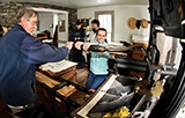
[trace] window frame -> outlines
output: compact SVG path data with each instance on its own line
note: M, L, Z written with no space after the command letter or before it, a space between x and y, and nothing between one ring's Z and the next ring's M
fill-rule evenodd
M98 19L98 16L101 15L107 14L111 14L112 25L111 29L112 27L111 38L111 42L115 41L114 40L114 11L112 10L110 11L99 11L95 12L95 18ZM101 26L101 21L100 24Z

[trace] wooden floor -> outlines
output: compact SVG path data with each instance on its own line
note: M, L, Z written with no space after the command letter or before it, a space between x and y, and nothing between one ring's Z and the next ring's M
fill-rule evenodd
M35 102L36 107L37 106L41 104L43 104L52 112L54 112L53 106L51 100L49 100L49 99L45 97L42 86L38 83L37 84L37 98ZM77 69L77 83L80 85L85 87L85 85L89 72L87 68L86 67L82 69ZM0 94L0 118L12 118L10 109L7 107L2 98ZM60 112L63 116L64 115L66 111L65 110L65 103L60 103L59 108L60 108ZM79 98L81 98L77 96L79 95L77 94L78 95L73 97ZM81 102L80 100L79 102Z

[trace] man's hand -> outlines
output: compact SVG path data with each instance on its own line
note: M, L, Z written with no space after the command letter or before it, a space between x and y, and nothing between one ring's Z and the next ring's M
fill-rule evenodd
M81 39L79 37L75 37L74 40L76 41Z
M91 43L78 42L75 43L75 48L79 50L81 50L81 46L83 45L83 47L82 47L84 51L87 51L89 48L91 44Z
M81 50L81 45L85 44L84 43L79 41L75 43L75 48L79 50Z
M65 46L71 50L73 46L74 42L68 41L70 42L66 42L65 45Z

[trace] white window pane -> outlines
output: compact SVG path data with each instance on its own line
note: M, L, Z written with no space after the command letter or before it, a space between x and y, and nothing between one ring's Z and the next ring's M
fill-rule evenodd
M100 27L105 28L108 32L112 32L112 23L111 14L101 14L103 15L98 15L98 18L100 22Z
M100 26L101 28L105 28L107 31L107 41L108 43L111 42L112 34L112 15L110 14L100 14L98 15L98 19L100 22Z

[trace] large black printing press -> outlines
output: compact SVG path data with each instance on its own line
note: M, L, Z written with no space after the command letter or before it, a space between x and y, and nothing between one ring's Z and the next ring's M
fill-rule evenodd
M135 46L123 45L123 49L115 50L125 52L136 50L141 50L145 56L145 60L138 60L122 56L117 56L109 59L109 70L110 74L105 81L92 98L72 112L71 116L75 118L81 117L83 118L92 117L94 112L98 118L98 113L103 114L114 110L123 106L127 107L130 113L126 118L174 118L184 103L185 93L184 94L185 86L185 67L184 63L185 59L185 21L185 0L169 0L171 1L163 0L149 0L149 8L148 8L150 15L150 32L149 45L147 49L141 46ZM181 61L178 70L174 69L172 64L166 63L167 53L171 49L172 43L172 37L178 38L179 41L183 49L182 50ZM145 77L135 77L127 76L127 70L132 70L145 73ZM116 112L119 114L115 117L125 117L123 112L125 108L123 108ZM101 50L114 51L114 49L98 49Z
M174 118L184 103L185 93L185 50L185 0L149 0L149 6L148 10L150 14L150 31L149 44L148 48L141 46L133 46L123 41L123 46L118 48L104 47L92 45L89 49L89 51L104 52L104 51L113 52L120 52L129 53L135 50L141 50L144 56L144 60L140 60L134 59L128 56L116 55L108 60L109 66L109 74L105 81L89 99L83 103L79 104L72 100L61 95L56 92L57 89L62 87L65 84L75 86L75 88L81 91L88 93L87 89L73 82L65 80L60 77L53 78L64 82L63 85L57 86L51 89L44 84L41 85L47 90L54 96L56 96L60 99L66 103L67 113L68 117L77 118L100 118L104 116L104 118L169 118ZM178 70L173 68L174 64L166 63L167 54L172 46L172 37L178 38L179 41L183 49L182 50L181 61ZM130 71L134 71L141 72L145 73L143 77L139 76L129 76L128 73ZM60 112L57 108L56 102L54 102L56 113L59 118L60 116ZM110 117L108 113L112 113L111 117ZM113 111L117 113L113 115Z

